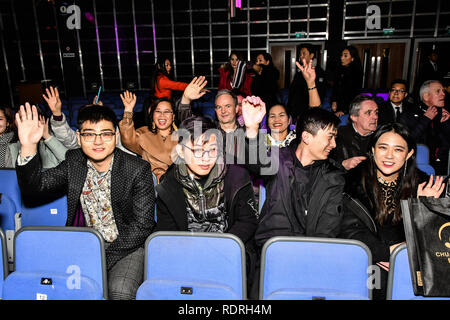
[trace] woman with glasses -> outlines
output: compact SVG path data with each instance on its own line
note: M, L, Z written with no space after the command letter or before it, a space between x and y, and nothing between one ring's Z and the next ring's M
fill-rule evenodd
M150 162L152 170L156 177L158 182L161 176L165 173L169 166L173 163L171 155L173 149L177 143L177 139L172 137L177 129L174 123L175 115L172 101L167 98L159 98L150 105L146 120L148 125L135 130L133 120L133 110L136 103L136 95L126 91L121 96L125 108L123 118L120 122L119 125L123 145L130 150L141 156L145 160Z

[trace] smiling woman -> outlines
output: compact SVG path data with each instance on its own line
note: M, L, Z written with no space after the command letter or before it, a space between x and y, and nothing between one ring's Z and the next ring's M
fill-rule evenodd
M351 200L347 202L340 237L354 239L364 242L371 250L373 258L373 263L382 268L381 275L381 290L374 290L374 298L381 299L385 297L387 273L389 269L389 262L390 252L405 241L405 237L400 206L400 200L421 196L439 197L444 189L443 179L438 177L434 183L431 176L429 180L426 174L416 168L416 143L404 125L396 123L391 123L382 126L374 133L369 142L369 160L365 162L361 181L354 183L350 189ZM358 211L353 208L352 203L358 202Z
M159 178L165 173L169 166L173 163L171 155L177 143L177 139L171 136L175 136L176 128L174 124L174 117L175 119L173 104L168 98L161 98L153 102L149 108L146 120L147 125L136 130L134 128L132 113L136 100L136 96L126 91L123 96L121 95L125 108L124 115L119 124L122 142L125 147L134 152L142 156L142 159L150 162L152 170L159 183Z

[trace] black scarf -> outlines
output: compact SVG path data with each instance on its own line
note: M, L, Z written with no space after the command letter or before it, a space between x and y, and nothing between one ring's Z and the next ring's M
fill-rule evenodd
M14 132L10 132L6 133L3 133L0 137L0 167L4 168L8 168L12 167L12 161L10 153L8 147L14 137Z

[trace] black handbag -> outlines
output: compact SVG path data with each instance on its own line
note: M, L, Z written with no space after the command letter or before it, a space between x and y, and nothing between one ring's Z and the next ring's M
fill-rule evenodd
M443 198L422 197L418 198L401 201L402 212L407 246L412 281L415 295L439 297L450 297L450 198Z

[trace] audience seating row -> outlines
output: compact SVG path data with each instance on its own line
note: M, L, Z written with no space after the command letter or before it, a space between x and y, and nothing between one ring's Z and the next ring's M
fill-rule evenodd
M2 298L17 300L107 300L107 289L106 266L103 239L97 231L87 228L59 227L24 227L17 232L14 239L16 259L13 272L7 274L5 252L5 236L0 229L0 236L3 260L0 266L3 276L0 282ZM158 232L151 235L145 243L145 278L137 293L137 300L247 300L245 248L240 239L230 234L175 232ZM355 240L297 237L274 237L266 243L262 251L259 299L264 300L364 300L371 299L371 285L370 250L362 243ZM393 252L390 262L391 266L388 279L388 299L443 299L414 296L412 288L406 245L401 245Z

